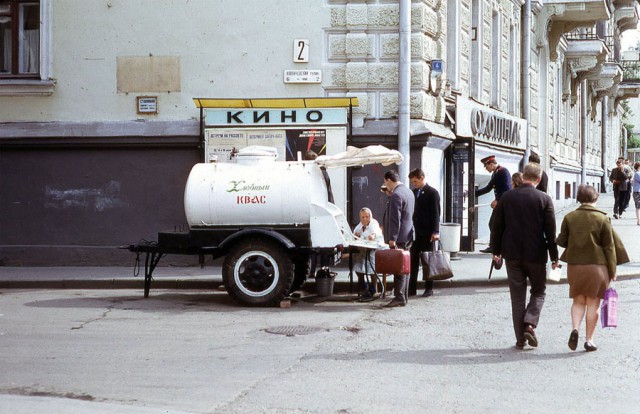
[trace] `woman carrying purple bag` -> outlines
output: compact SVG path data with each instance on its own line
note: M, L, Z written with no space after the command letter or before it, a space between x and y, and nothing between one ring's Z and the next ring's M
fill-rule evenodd
M573 300L571 308L572 329L568 343L570 350L576 350L579 337L579 329L584 317L586 321L586 340L584 347L586 351L596 351L597 347L593 340L599 317L600 303L611 280L616 280L616 265L629 262L628 255L620 239L614 231L609 218L605 212L595 207L599 194L593 186L579 185L577 195L577 201L582 204L574 211L566 215L562 223L560 232L556 241L559 246L566 248L559 259L568 263L567 275L570 288L569 295Z

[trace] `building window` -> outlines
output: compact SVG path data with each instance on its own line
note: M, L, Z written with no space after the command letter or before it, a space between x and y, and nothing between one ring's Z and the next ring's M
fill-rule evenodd
M492 32L491 55L491 104L498 109L500 105L501 95L501 47L502 43L501 35L500 14L496 11L494 11L492 17Z
M458 91L460 88L460 72L459 68L460 56L460 34L461 30L460 17L460 4L459 0L448 0L447 9L447 58L446 65L447 77L452 89Z
M517 65L518 59L517 51L518 41L516 35L516 29L514 24L510 24L509 31L509 72L508 77L509 86L507 91L508 103L508 112L512 115L519 116L517 105L518 87L517 81L518 82L517 76L519 72Z
M40 6L39 1L29 0L11 0L0 2L0 77L38 77L40 70Z
M482 4L482 0L473 0L471 7L472 18L471 35L471 43L470 88L469 95L474 98L482 101L482 72L483 68L482 63L483 33Z
M51 35L52 19L52 0L0 0L0 96L49 95L53 93L55 83L52 77Z

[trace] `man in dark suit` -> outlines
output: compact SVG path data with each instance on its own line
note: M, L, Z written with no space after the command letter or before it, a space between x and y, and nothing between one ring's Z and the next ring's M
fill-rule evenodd
M494 155L485 157L481 160L486 170L492 173L490 180L485 187L478 189L475 193L476 197L486 194L493 190L495 198L491 203L492 213L489 222L489 229L491 230L495 214L495 208L498 202L501 198L503 194L511 189L511 174L506 168L499 165ZM491 246L479 251L483 253L491 253Z
M543 168L542 172L542 176L540 182L535 188L539 190L546 193L548 189L548 176L544 170ZM540 158L537 153L531 152L530 157L529 155L528 161L533 163L540 164L541 164L541 162Z
M428 251L432 249L432 241L439 240L440 208L440 196L437 190L426 183L424 171L420 169L415 169L409 173L409 179L415 195L415 205L413 217L413 222L415 234L415 239L410 249L411 255L411 271L409 283L409 296L415 296L417 293L417 278L420 261L420 253L424 251ZM422 296L427 297L433 295L433 281L425 281L425 290Z
M513 325L516 338L516 349L523 349L526 340L530 346L537 347L538 341L534 330L537 326L545 298L546 284L546 263L550 254L553 269L557 268L558 252L555 240L556 224L553 202L549 195L540 191L535 188L542 178L542 167L535 163L528 163L524 169L522 185L504 194L495 210L495 217L491 234L491 244L494 260L505 259L511 300ZM528 305L526 302L528 278L531 286L531 295Z
M396 170L386 171L384 177L386 186L391 195L384 214L383 223L383 227L384 241L392 248L409 249L414 238L414 231L412 219L414 209L415 199L413 194L409 188L399 181L399 175ZM390 307L405 306L408 298L407 293L409 275L400 275L398 274L394 276L394 299L385 306Z

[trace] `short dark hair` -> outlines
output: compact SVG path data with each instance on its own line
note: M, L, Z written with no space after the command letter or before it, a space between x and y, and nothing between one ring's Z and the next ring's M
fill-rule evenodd
M388 179L393 182L398 182L400 177L397 171L395 170L390 170L385 173L384 178L385 180Z
M540 158L537 153L531 152L528 159L529 162L532 162L540 164L541 161Z
M597 201L599 197L597 190L592 186L583 184L578 186L577 193L577 201L581 203L593 203Z
M408 176L411 180L411 178L416 178L421 179L425 177L425 174L423 170L419 168L416 168L410 172Z
M640 162L635 162L634 165L634 169L637 170L640 168Z

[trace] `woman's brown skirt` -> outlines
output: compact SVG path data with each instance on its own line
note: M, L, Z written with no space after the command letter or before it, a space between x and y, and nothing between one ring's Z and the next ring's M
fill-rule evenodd
M573 298L579 295L591 298L597 297L603 300L605 291L609 284L609 278L607 266L592 264L587 265L575 264L568 264L567 275L570 288L569 297Z

